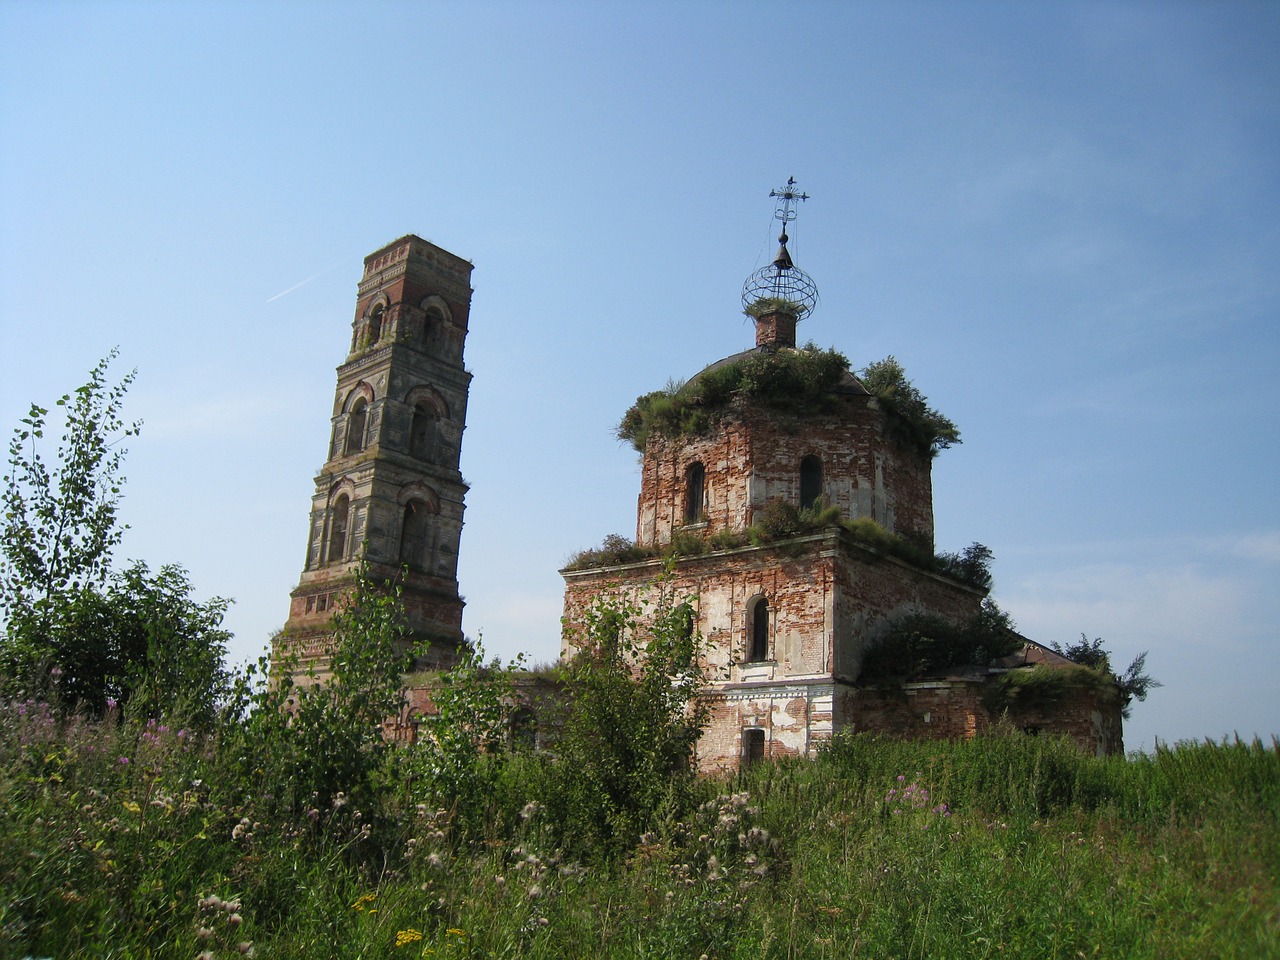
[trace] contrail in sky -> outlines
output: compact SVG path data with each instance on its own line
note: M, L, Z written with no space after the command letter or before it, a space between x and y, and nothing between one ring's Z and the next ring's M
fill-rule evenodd
M300 288L313 281L338 265L341 261L336 262L322 269L322 270L267 299L266 303L272 302Z

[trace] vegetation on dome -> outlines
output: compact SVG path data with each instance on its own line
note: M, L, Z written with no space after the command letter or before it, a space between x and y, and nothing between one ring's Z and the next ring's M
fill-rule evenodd
M755 319L775 314L786 314L798 319L809 310L806 305L783 297L762 297L755 300L744 307L743 313Z
M862 383L877 400L886 414L886 426L892 438L904 446L934 455L940 450L961 442L959 431L955 423L930 406L927 399L906 376L903 366L892 355L869 365L857 374Z
M829 412L836 406L836 389L851 370L847 357L833 349L823 350L810 343L799 349L759 352L707 369L687 383L671 382L665 388L639 397L616 427L616 435L642 454L651 435L670 438L703 435L712 429L735 403L753 403L784 414L803 416ZM931 455L961 441L957 426L929 405L926 398L907 378L902 366L892 355L863 369L858 376L886 413L886 429L891 439L908 449Z
M824 412L833 408L835 401L834 391L849 370L849 360L836 350L821 350L811 343L800 349L759 352L706 370L687 383L670 382L666 388L639 397L625 415L615 431L620 439L629 441L637 451L642 453L651 434L667 437L706 434L716 423L734 401L752 402L784 413L801 414Z

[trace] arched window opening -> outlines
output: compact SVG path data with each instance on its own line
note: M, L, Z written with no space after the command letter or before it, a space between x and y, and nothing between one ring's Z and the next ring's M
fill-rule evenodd
M765 731L760 728L743 728L742 733L742 766L746 767L764 759L765 747Z
M439 337L445 321L444 312L437 306L433 305L426 308L423 329L423 343L432 344Z
M380 340L382 331L382 326L385 309L383 304L377 304L369 314L368 325L368 344L371 346L376 344Z
M424 569L427 565L427 551L431 514L426 504L421 501L415 500L409 502L405 507L402 518L401 539L399 558L401 562L418 569Z
M333 563L341 562L346 559L347 554L350 501L346 494L342 494L334 502L331 508L330 519L330 530L328 556L328 562Z
M823 492L822 460L813 454L802 458L800 465L800 508L813 508L819 506L822 500Z
M705 491L705 469L702 463L693 463L686 468L685 485L684 523L697 523L704 519Z
M364 397L358 397L353 403L348 414L344 451L345 456L359 452L364 449L368 407L367 402Z
M748 643L748 662L759 662L767 660L768 656L769 611L767 600L763 597L759 597L751 608L751 616Z
M421 459L429 459L434 450L437 421L436 413L425 402L418 402L413 409L410 436L410 451L412 455Z

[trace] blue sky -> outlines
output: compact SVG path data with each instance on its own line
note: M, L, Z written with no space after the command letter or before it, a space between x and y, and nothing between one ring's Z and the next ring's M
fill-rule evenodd
M892 353L965 438L934 463L938 548L956 550L977 539L995 550L996 597L1028 635L1046 642L1100 636L1123 664L1143 650L1163 688L1135 708L1126 743L1280 732L1280 507L1277 500L1280 346L1280 7L1273 3L287 3L5 2L0 14L0 425L75 386L112 345L138 374L127 411L146 423L130 451L124 516L131 526L119 556L186 564L201 595L232 596L236 658L254 655L282 622L303 558L312 480L325 455L335 367L344 357L363 255L413 231L476 263L468 368L475 373L461 467L471 485L459 574L468 631L496 653L556 656L564 559L613 531L633 535L639 463L611 430L632 399L753 342L737 298L743 279L774 252L769 191L793 175L810 195L792 232L795 259L818 283L823 301L799 335L842 350L859 366Z

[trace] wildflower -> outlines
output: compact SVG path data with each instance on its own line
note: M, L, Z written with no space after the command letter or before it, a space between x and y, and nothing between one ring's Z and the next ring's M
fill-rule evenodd
M452 935L461 937L465 937L467 935L465 931L461 929L457 928L449 928L445 931L447 935Z
M121 765L128 765L131 761L129 757L125 756L119 756L117 762Z
M196 960L213 960L215 954L211 951L204 951L197 955Z
M212 936L213 932L210 928L201 926L197 931L196 935L199 940L203 941L208 939Z
M240 913L231 913L227 919L228 924L233 927L239 926L243 922Z
M253 952L253 942L245 941L237 943L236 948L237 952L245 956L252 956Z
M410 927L409 929L397 931L395 939L395 946L399 948L423 939L423 934L418 930Z

